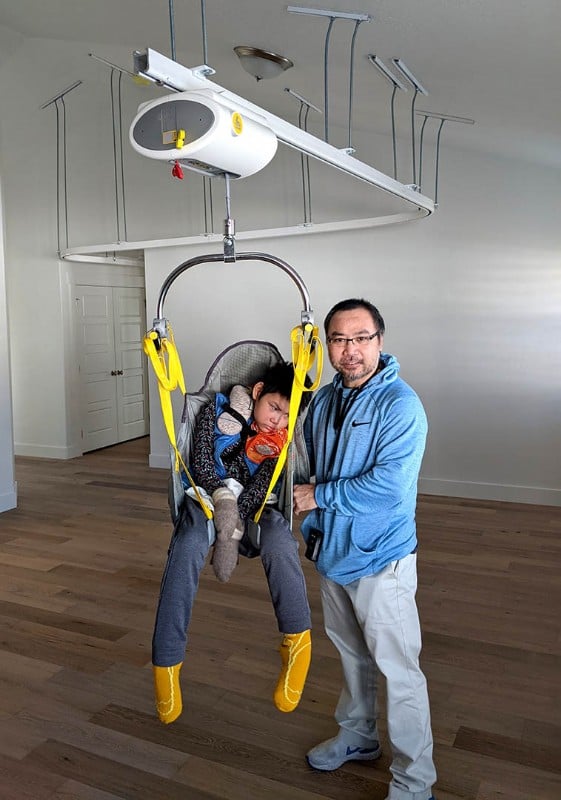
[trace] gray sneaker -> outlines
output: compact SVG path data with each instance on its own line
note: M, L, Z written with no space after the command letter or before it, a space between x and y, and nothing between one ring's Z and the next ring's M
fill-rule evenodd
M382 753L382 748L378 742L374 741L368 746L350 744L347 738L340 732L337 736L321 743L310 750L306 756L309 765L316 770L327 771L336 770L348 761L372 761L378 759Z

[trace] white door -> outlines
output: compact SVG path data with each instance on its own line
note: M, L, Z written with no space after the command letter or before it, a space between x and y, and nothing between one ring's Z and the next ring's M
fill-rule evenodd
M94 286L77 286L76 302L80 335L80 362L83 452L104 447L144 435L148 433L148 417L146 365L142 349L142 339L145 329L144 289Z
M142 341L146 330L145 298L144 290L136 288L113 288L113 307L114 323L117 400L117 414L118 442L146 435L149 429L147 394L146 358L143 351Z

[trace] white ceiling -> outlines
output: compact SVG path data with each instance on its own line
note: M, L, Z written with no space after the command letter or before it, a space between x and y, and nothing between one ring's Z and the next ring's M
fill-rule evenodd
M303 6L369 14L373 19L358 28L355 53L353 130L390 131L389 104L391 89L365 58L374 52L388 62L391 57L401 57L429 91L428 97L418 96L415 108L475 119L475 126L446 123L443 142L561 167L561 0L330 0L325 6L311 0ZM177 60L190 67L203 63L202 6L206 8L207 62L218 71L212 80L295 123L299 104L282 91L287 85L319 107L323 106L323 60L327 19L320 17L291 14L280 0L175 0L42 0L0 0L0 43L9 41L14 32L25 36L95 44L94 51L102 57L122 46L124 67L132 69L132 50L148 46L171 55L170 10L172 6ZM331 35L329 67L329 122L333 127L330 143L346 147L350 46L354 23L337 21ZM238 44L254 45L285 55L295 63L282 77L258 83L243 71L231 49ZM397 95L398 134L407 135L412 93ZM53 86L53 94L63 87Z

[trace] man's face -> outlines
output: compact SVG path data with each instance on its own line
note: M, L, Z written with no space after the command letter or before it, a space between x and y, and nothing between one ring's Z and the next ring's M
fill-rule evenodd
M383 335L379 334L369 311L363 307L350 310L337 312L331 319L327 334L328 352L331 363L335 370L341 374L345 387L359 387L377 371L380 353L383 345ZM356 342L356 337L363 337L365 341ZM373 334L378 334L369 339Z

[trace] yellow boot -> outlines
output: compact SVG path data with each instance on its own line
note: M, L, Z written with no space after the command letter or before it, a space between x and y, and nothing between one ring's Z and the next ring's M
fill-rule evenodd
M278 682L274 694L274 703L281 712L290 712L294 710L300 701L311 660L311 640L310 629L300 633L284 635L280 648L282 667Z
M157 712L161 722L168 724L176 720L182 712L182 701L181 690L179 682L179 675L183 661L178 664L173 666L165 667L153 666L154 686Z

